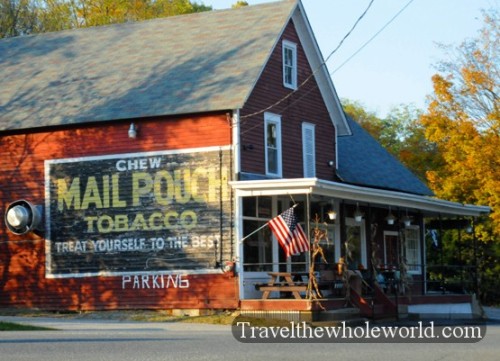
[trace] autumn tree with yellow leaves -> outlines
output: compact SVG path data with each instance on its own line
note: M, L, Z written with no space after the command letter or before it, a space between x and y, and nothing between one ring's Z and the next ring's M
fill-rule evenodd
M428 183L438 197L458 202L487 205L494 210L490 216L491 226L491 236L500 237L500 117L499 88L500 72L499 65L500 25L497 11L484 12L484 26L478 38L465 41L453 51L451 60L440 64L440 72L432 77L434 90L427 111L420 119L425 129L425 137L437 146L443 161L442 167L427 172Z
M475 277L479 283L480 298L485 302L497 302L500 295L500 224L500 155L499 70L500 21L497 10L483 11L484 25L477 39L464 41L461 45L449 51L451 61L439 63L439 71L432 79L434 90L427 110L420 118L420 122L424 128L426 139L436 145L441 161L440 167L427 171L428 184L438 197L452 201L489 206L492 210L490 215L477 224L474 235L462 235L448 231L447 240L442 242L445 250L441 252L441 263L473 265L472 259L477 259L478 273ZM472 254L470 244L476 245Z

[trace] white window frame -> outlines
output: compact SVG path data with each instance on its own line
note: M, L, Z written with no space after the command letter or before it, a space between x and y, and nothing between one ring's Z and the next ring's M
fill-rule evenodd
M311 123L303 122L302 125L302 137L303 159L303 172L304 178L312 178L316 177L316 162L315 131L315 125Z
M406 260L408 264L408 273L418 275L422 273L421 261L420 232L420 227L415 225L404 228L405 243L405 247L404 251ZM410 259L409 255L413 255L413 259ZM414 234L414 238L409 236Z
M354 218L345 217L345 225L351 227L358 227L360 230L360 238L361 256L360 254L361 262L365 268L366 266L367 268L367 255L366 234L365 220L364 218L361 222L357 222Z
M266 175L276 177L282 177L282 153L281 130L281 116L271 113L266 112L264 115L264 136L265 158L265 169ZM276 150L276 172L272 172L269 167L270 163L269 154L270 150L267 143L268 135L268 126L272 124L276 125Z
M284 87L295 90L297 89L297 45L294 43L283 39L282 46L282 56L283 78L283 83ZM287 64L286 61L287 60L286 55L288 49L292 52L292 59L291 57L292 64ZM287 70L291 68L291 82L287 81Z

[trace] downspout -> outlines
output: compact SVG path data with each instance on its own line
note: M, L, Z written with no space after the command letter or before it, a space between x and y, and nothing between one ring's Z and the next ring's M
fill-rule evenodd
M242 273L243 275L243 242L239 242L243 238L242 215L241 204L240 197L234 197L233 202L234 216L234 223L233 228L235 231L237 241L235 243L235 272L239 275L238 280L239 296L240 300L245 298ZM232 180L234 181L238 180L241 169L240 135L240 113L239 109L233 110L233 115L231 119L232 141L233 170L232 175Z

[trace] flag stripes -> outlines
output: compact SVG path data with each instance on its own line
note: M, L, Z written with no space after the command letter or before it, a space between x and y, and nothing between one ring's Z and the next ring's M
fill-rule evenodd
M302 252L309 251L310 248L309 241L298 221L294 213L294 208L293 206L276 217L269 221L269 226L285 253L287 258L292 255L296 255Z

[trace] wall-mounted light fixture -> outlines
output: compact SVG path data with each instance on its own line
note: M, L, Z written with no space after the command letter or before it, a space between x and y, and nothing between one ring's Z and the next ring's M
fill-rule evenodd
M128 132L128 137L132 139L135 139L137 136L137 129L134 123L131 123Z
M359 203L356 204L356 209L354 213L354 218L356 222L361 222L363 218L363 214L360 209L359 207Z
M388 225L394 225L395 221L397 218L393 215L391 211L391 207L389 205L389 212L386 218L385 219Z
M329 160L327 163L328 166L333 168L335 166L335 162L333 160Z
M42 212L42 206L36 206L25 200L19 200L8 205L5 213L4 220L8 230L15 234L22 235L37 230L41 230Z

